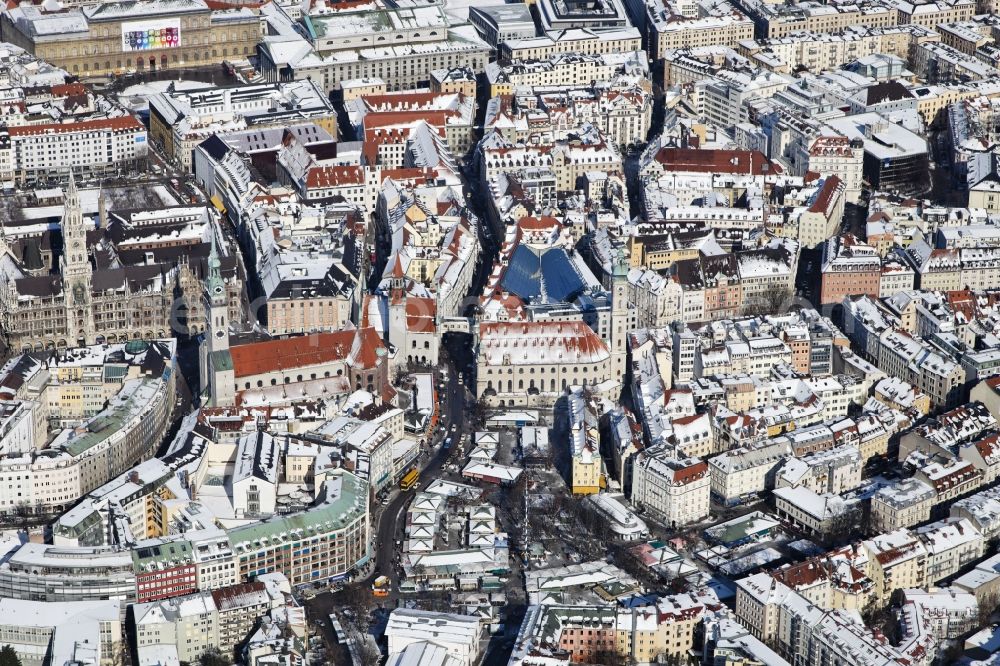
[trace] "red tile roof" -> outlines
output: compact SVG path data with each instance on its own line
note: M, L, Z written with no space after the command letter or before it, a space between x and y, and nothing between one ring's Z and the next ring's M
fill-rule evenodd
M437 170L428 168L403 168L399 169L381 169L380 176L382 180L391 179L397 182L404 182L411 181L416 182L436 179L439 175Z
M655 158L663 167L665 171L764 175L781 173L780 167L759 151L725 150L705 150L682 148L661 148Z
M828 574L826 570L819 561L812 559L772 572L772 576L790 588L797 589L804 586L810 586L818 581L828 579Z
M826 215L830 212L830 207L834 200L836 194L841 185L842 181L836 175L832 175L826 178L815 199L808 211L812 213L818 213Z
M358 330L355 336L349 357L347 362L355 369L370 369L375 367L378 363L379 350L385 350L382 339L374 329L370 327Z
M82 84L78 83L69 83L67 84L57 84L51 86L51 91L54 96L61 97L65 97L77 95L85 95L88 93L88 89Z
M208 7L213 10L229 10L243 8L258 8L270 2L270 0L205 0Z
M694 415L683 416L675 418L672 420L674 424L681 425L685 425L696 422L696 421L704 416L701 414L692 414ZM665 403L669 401L665 394Z
M221 610L238 607L251 603L257 599L259 594L265 590L264 582L254 581L214 590L211 593L217 608Z
M407 275L402 265L402 260L401 255L397 252L391 273L391 276L397 278L403 278Z
M996 434L992 434L974 443L975 447L983 459L988 461L998 453L1000 453L1000 435Z
M499 350L524 352L528 347L539 351L540 363L587 363L606 358L608 350L602 339L583 321L537 321L535 322L490 322L481 324L480 329L481 348L492 351ZM576 356L563 356L563 352L576 352Z
M674 485L686 485L696 480L704 477L708 472L708 464L704 461L700 461L692 465L686 467L674 469L673 479Z
M355 330L346 330L238 345L230 349L236 378L286 370L291 370L330 362L347 360L355 337Z
M916 549L918 545L915 540L900 546L891 548L876 554L876 560L883 565L889 564L904 557L912 551Z
M35 125L8 127L10 136L23 136L40 135L48 133L65 133L108 130L117 132L145 130L141 122L132 116L123 116L114 118L83 121L76 121L69 123L52 123Z
M970 289L950 291L946 292L946 296L950 305L955 312L962 315L969 322L977 316L976 297Z
M424 92L414 92L379 93L363 95L361 97L368 108L377 111L381 109L389 109L400 110L426 108L442 97L450 97L454 93Z
M549 229L560 226L559 220L551 216L545 216L537 217L531 216L521 217L517 224L521 229L528 230L532 230Z
M231 349L234 371L237 378L287 370L293 370L326 363L344 361L352 367L362 369L375 367L378 361L378 349L385 347L374 328L368 327L358 330L347 330L307 335L235 346Z
M458 116L458 112L437 110L418 110L414 111L399 111L369 112L364 119L365 130L372 130L378 128L387 128L402 125L410 125L421 121L425 121L434 128L442 128L446 126L449 118Z
M311 168L307 173L306 184L308 188L322 188L363 185L365 181L365 172L360 166L323 166Z
M809 150L810 156L836 155L834 156L847 156L851 154L851 141L848 137L842 136L821 136L816 139Z
M929 479L932 483L938 493L943 493L956 486L958 486L981 475L981 472L970 464L958 468L941 477L934 479Z
M433 333L436 329L436 301L432 298L409 296L406 301L405 307L406 321L408 331L416 333Z

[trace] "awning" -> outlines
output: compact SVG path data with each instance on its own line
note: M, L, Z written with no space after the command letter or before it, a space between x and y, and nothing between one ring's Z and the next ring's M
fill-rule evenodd
M218 195L213 195L210 200L213 205L220 214L226 214L226 209Z

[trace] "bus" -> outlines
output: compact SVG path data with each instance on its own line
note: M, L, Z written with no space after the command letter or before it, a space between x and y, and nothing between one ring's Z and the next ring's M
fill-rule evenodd
M338 643L342 645L346 645L348 641L348 637L347 634L343 628L336 615L330 613L329 618Z
M402 491L407 491L413 488L419 480L419 473L417 469L413 468L405 474L399 483L399 486Z

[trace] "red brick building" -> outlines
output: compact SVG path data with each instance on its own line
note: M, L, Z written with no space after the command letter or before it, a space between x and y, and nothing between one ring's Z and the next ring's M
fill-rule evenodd
M876 249L862 242L851 234L829 238L823 246L821 291L820 298L821 304L840 304L846 296L864 294L875 298L879 297L881 277L881 259Z
M136 574L136 602L141 603L179 596L191 593L197 590L196 566L193 560L191 543L187 541L176 541L145 546L140 545L133 549L132 556Z

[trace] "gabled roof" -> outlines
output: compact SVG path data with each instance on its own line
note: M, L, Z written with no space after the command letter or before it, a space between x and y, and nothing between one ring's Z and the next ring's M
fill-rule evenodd
M359 330L347 330L314 334L283 339L258 342L235 346L231 349L234 371L237 378L273 372L293 370L321 364L342 361L355 368L373 368L377 363L378 349L383 348L381 339L373 328L369 327Z

